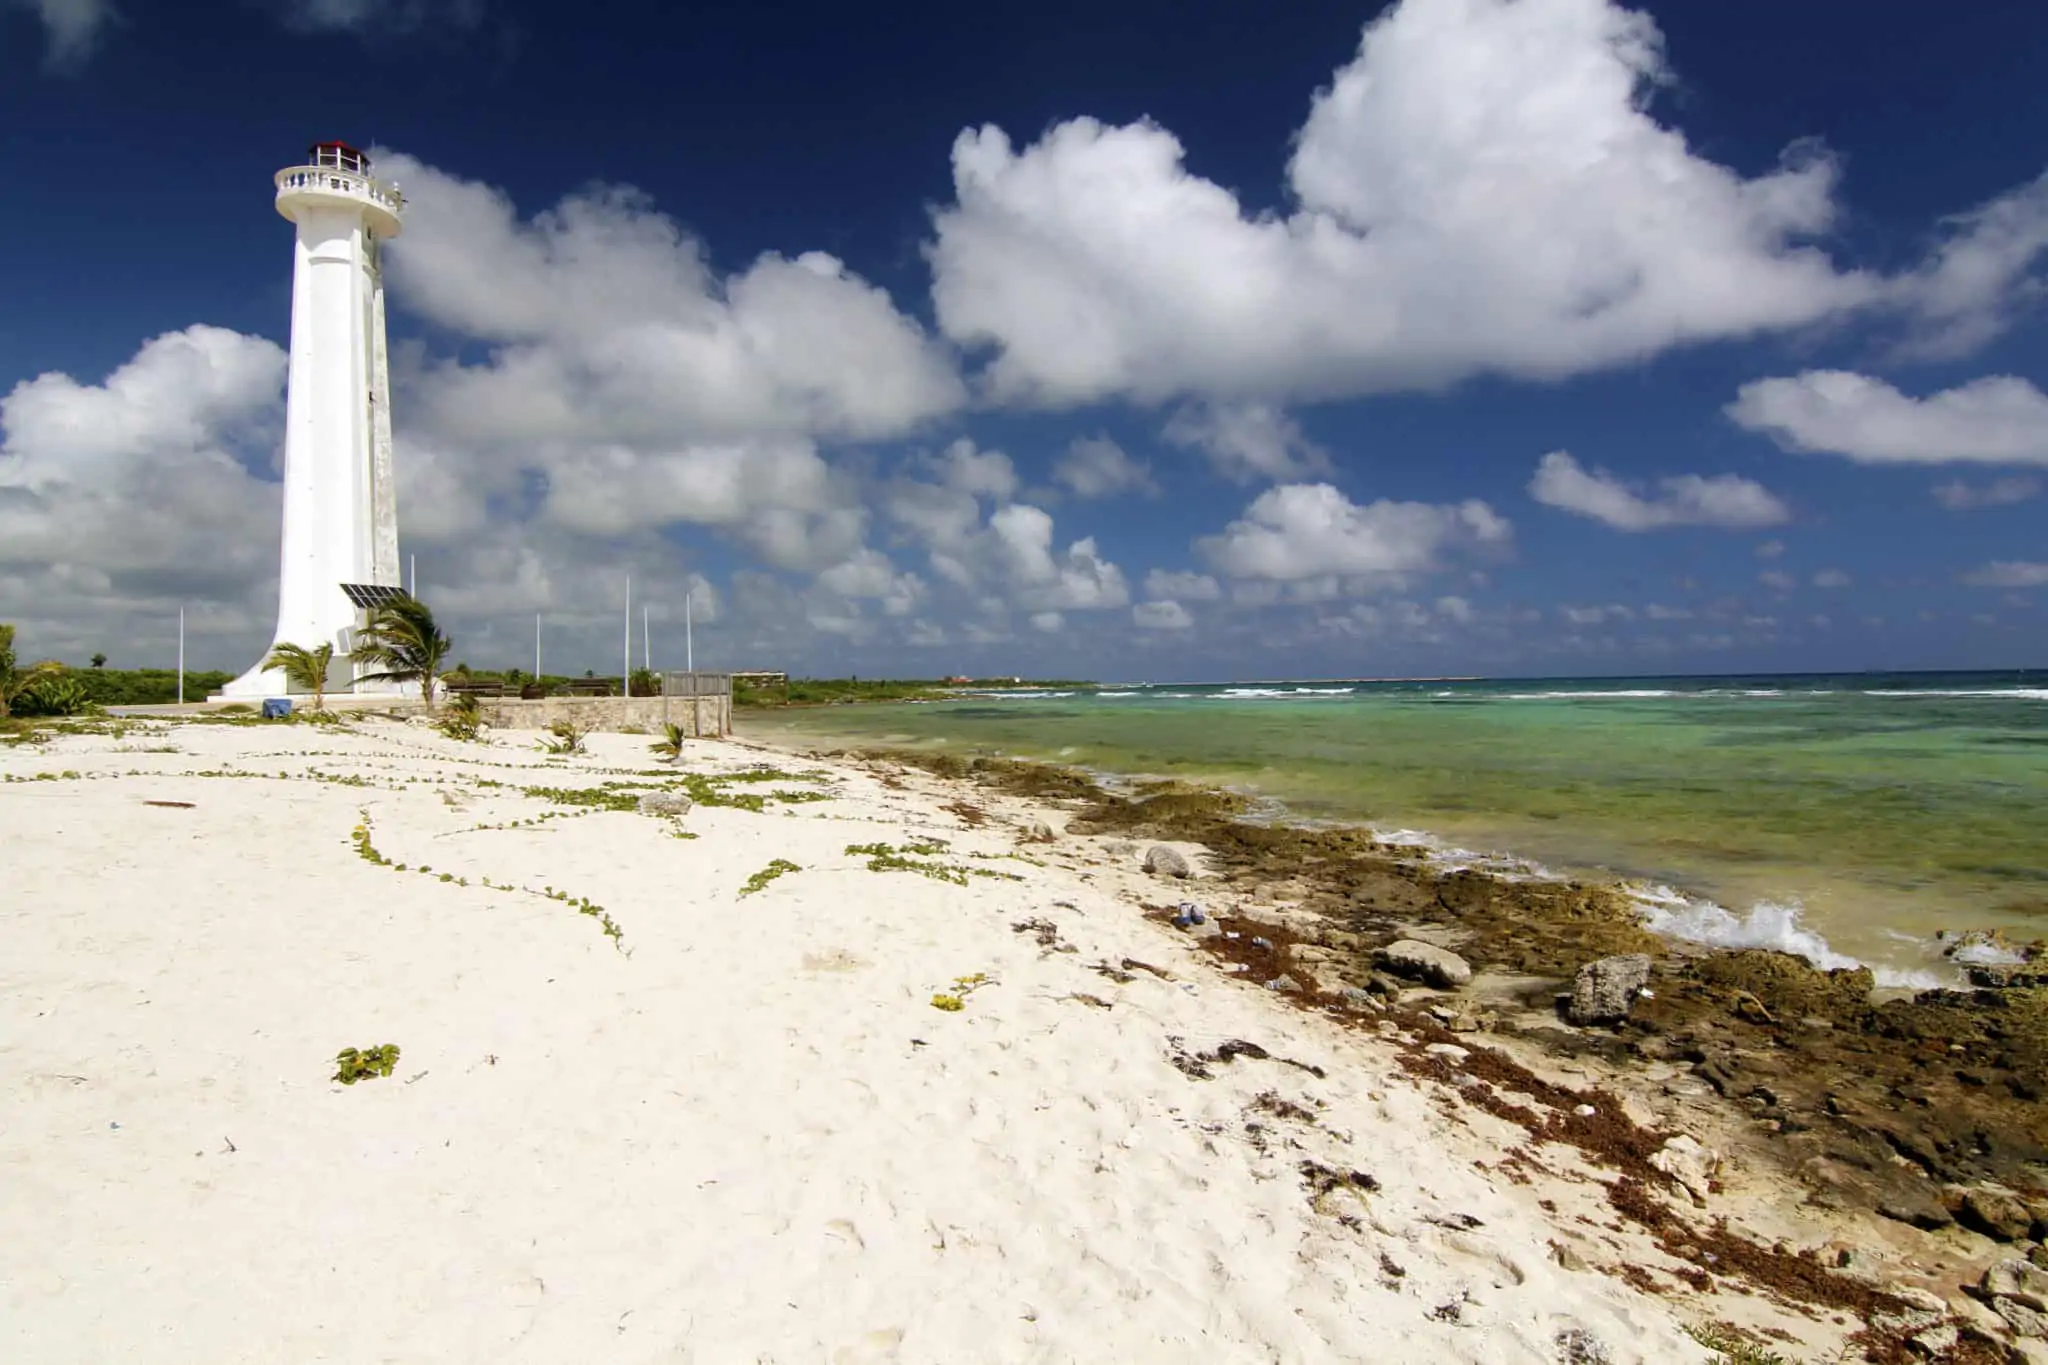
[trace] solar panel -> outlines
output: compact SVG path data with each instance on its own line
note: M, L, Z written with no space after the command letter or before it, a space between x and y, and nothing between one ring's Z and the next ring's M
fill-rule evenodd
M398 586L342 583L341 587L353 605L362 609L371 610L408 596L404 589Z

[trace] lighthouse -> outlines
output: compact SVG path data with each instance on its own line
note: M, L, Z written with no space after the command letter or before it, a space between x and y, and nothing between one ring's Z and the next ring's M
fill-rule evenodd
M277 624L271 645L333 646L341 682L357 671L345 662L364 611L401 591L381 251L401 230L404 201L396 186L373 177L369 157L343 142L314 143L303 162L275 173L276 209L296 226L283 474L283 516ZM259 661L219 695L244 699L285 695L285 678ZM386 691L392 684L365 684Z

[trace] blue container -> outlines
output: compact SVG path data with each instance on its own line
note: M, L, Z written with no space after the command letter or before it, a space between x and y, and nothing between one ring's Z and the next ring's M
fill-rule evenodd
M292 701L287 698L270 698L263 701L261 705L261 714L264 719L279 719L288 717L292 712Z

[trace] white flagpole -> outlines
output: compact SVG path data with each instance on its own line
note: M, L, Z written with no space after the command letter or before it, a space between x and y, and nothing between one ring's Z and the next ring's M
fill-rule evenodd
M649 607L643 603L643 667L651 672L651 637L649 621Z
M179 611L178 665L177 699L181 706L185 699L184 683L185 661L185 612L181 604Z
M692 630L692 591L686 591L686 668L694 676L694 660Z
M409 556L411 585L408 591L409 595L417 599L417 556L414 554Z
M631 585L630 574L626 579L626 602L624 612L624 670L622 674L622 695L630 697L630 656L631 642L630 619Z
M542 671L542 619L541 614L537 612L536 617L535 668L535 682L539 682Z

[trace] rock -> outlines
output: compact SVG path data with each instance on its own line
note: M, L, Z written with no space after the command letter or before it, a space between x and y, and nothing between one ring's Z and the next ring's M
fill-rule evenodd
M1174 849L1162 845L1153 847L1146 852L1143 865L1145 871L1153 875L1184 879L1192 876L1192 869L1184 856Z
M638 799L637 808L640 813L655 816L678 816L688 813L693 807L692 799L683 794L670 792L647 792Z
M1718 1153L1704 1146L1688 1135L1682 1134L1671 1139L1660 1149L1648 1157L1648 1163L1671 1178L1689 1192L1702 1205L1711 1191L1711 1184L1718 1171L1721 1159Z
M1427 1054L1441 1058L1453 1064L1460 1063L1469 1057L1469 1050L1454 1044L1438 1043L1426 1046L1424 1050Z
M2009 1360L2015 1365L2048 1365L2048 1343L2025 1339L2019 1339L2008 1344Z
M1611 1365L1612 1358L1602 1341L1585 1330L1575 1328L1559 1332L1554 1341L1558 1365Z
M1204 941L1222 936L1224 932L1221 927L1212 920L1205 920L1199 923L1191 924L1184 930L1189 936L1199 941Z
M1354 986L1347 986L1338 993L1340 1001L1346 1008L1356 1011L1377 1011L1380 1007L1377 996L1366 989Z
M1918 1286L1886 1283L1883 1291L1923 1312L1930 1312L1946 1316L1950 1311L1950 1304L1938 1294Z
M1939 931L1935 938L1943 944L1942 956L1965 964L1990 965L2017 965L2029 961L2034 955L2033 946L2016 943L2001 929L1973 929L1961 931Z
M1550 1245L1551 1259L1563 1270L1573 1273L1587 1273L1592 1267L1580 1254L1567 1244L1553 1241Z
M1369 974L1365 987L1374 994L1396 1000L1404 988L1403 983L1386 973L1376 971Z
M1575 977L1567 1012L1570 1022L1581 1025L1621 1020L1628 1014L1638 993L1647 984L1651 962L1647 954L1623 954L1603 958L1582 966Z
M1953 1324L1940 1324L1915 1334L1909 1340L1909 1344L1914 1350L1927 1357L1938 1359L1946 1356L1956 1348L1960 1340L1959 1330Z
M1267 989L1285 993L1299 992L1302 988L1292 975L1284 975L1263 983Z
M2013 1332L2016 1336L2037 1339L2048 1339L2048 1317L2015 1299L2009 1298L1997 1298L1992 1300L1991 1307Z
M2032 1215L2024 1203L2008 1191L1988 1186L1978 1186L1966 1189L1954 1213L1958 1223L2002 1242L2020 1241L2028 1237L2033 1225Z
M1129 841L1117 840L1107 841L1103 846L1103 850L1108 856L1120 859L1134 856L1137 852L1137 846Z
M1472 977L1471 967L1460 956L1445 949L1413 940L1400 940L1381 950L1378 957L1386 968L1397 975L1423 981L1442 988L1454 989L1468 984Z
M2048 1246L2037 1244L2029 1248L2027 1258L2033 1264L2048 1269Z
M2006 1298L2016 1300L2035 1312L2048 1310L2048 1272L2026 1260L2008 1258L1995 1263L1986 1270L1980 1282L1981 1294L1990 1299Z
M1026 830L1026 836L1030 841L1038 843L1050 843L1055 841L1056 835L1049 823L1042 819L1036 819L1031 821Z

